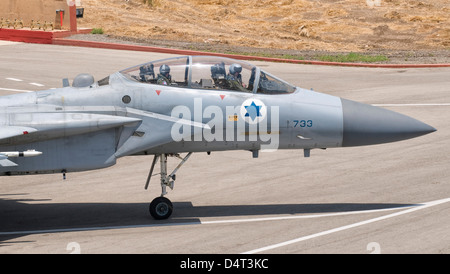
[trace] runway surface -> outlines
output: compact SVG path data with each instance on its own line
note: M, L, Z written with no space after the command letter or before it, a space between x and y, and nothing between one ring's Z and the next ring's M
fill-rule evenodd
M154 221L148 213L148 203L161 193L158 180L152 180L148 191L143 189L153 156L122 157L115 166L101 170L68 174L64 181L61 174L11 177L0 177L0 253L279 253L450 253L450 68L393 69L355 68L252 62L285 80L302 87L348 99L381 106L413 117L434 127L439 131L422 137L396 143L364 147L312 150L310 158L303 158L303 150L283 150L260 154L256 160L248 151L237 151L194 154L178 172L175 187L167 196L174 204L174 213L168 221ZM0 41L0 95L61 87L63 78L73 79L78 73L90 73L98 80L116 71L138 64L171 56L166 54L15 43ZM169 170L179 164L177 159L169 157Z

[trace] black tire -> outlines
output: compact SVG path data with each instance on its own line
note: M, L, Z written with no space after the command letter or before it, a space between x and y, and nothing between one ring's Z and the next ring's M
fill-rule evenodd
M159 220L168 219L171 215L173 210L173 206L170 200L164 197L157 197L150 203L149 210L151 215L154 219Z

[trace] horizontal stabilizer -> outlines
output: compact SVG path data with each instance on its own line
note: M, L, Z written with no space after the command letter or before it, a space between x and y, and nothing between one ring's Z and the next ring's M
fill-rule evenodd
M17 166L17 164L7 159L1 159L0 157L0 166L7 167Z
M26 134L32 133L37 131L37 129L29 127L21 126L0 126L0 140L23 135Z

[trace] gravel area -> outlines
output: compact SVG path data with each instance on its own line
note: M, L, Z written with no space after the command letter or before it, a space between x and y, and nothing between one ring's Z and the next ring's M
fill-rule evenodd
M326 55L339 55L348 54L348 52L336 52L312 50L308 51L273 49L226 45L214 42L205 43L199 43L168 40L160 40L150 39L146 40L127 37L115 37L110 35L100 34L78 34L66 38L69 39L91 41L112 43L162 47L168 48L194 50L238 54L242 54L275 57L285 57L296 58L306 60L320 60L321 56ZM417 50L413 51L391 50L368 50L360 53L373 56L382 55L388 57L387 61L374 62L376 63L393 64L437 64L450 63L450 50Z

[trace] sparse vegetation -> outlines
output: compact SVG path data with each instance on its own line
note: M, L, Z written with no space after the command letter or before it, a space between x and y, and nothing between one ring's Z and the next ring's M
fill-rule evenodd
M357 53L352 52L347 54L333 55L321 55L317 56L317 59L321 61L336 62L362 62L367 63L382 62L390 60L387 56L383 55L365 55Z
M267 52L252 52L230 51L223 52L227 54L237 55L252 56L273 58L277 58L293 60L314 60L330 62L334 62L351 63L355 62L368 63L383 62L390 61L388 57L384 55L366 55L358 53L351 52L346 54L326 55L318 55L306 57L301 55L289 54L279 54ZM192 46L191 50L207 51L214 52L220 52L220 51L200 49L193 47Z
M450 47L450 16L449 18L450 5L448 0L420 1L403 0L387 1L377 1L382 4L374 7L368 6L369 1L358 0L350 1L281 0L275 1L245 0L187 0L183 1L161 0L83 0L89 8L84 17L77 22L79 27L90 28L95 27L100 28L111 37L139 40L153 45L177 48L193 48L201 51L210 50L218 52L238 51L251 52L247 55L265 55L259 52L264 50L269 56L293 59L316 60L344 62L391 62L395 60L407 58L410 62L424 57L422 51L441 51L438 55L448 59ZM404 52L415 52L413 57L404 56Z
M91 32L91 34L103 34L104 32L102 28L93 28Z
M143 3L148 5L149 7L153 7L157 4L157 0L142 0Z
M294 60L305 60L305 58L304 57L299 55L285 54L277 54L266 52L247 52L229 51L224 52L227 54L239 55L252 56L264 57L273 58L289 59Z

